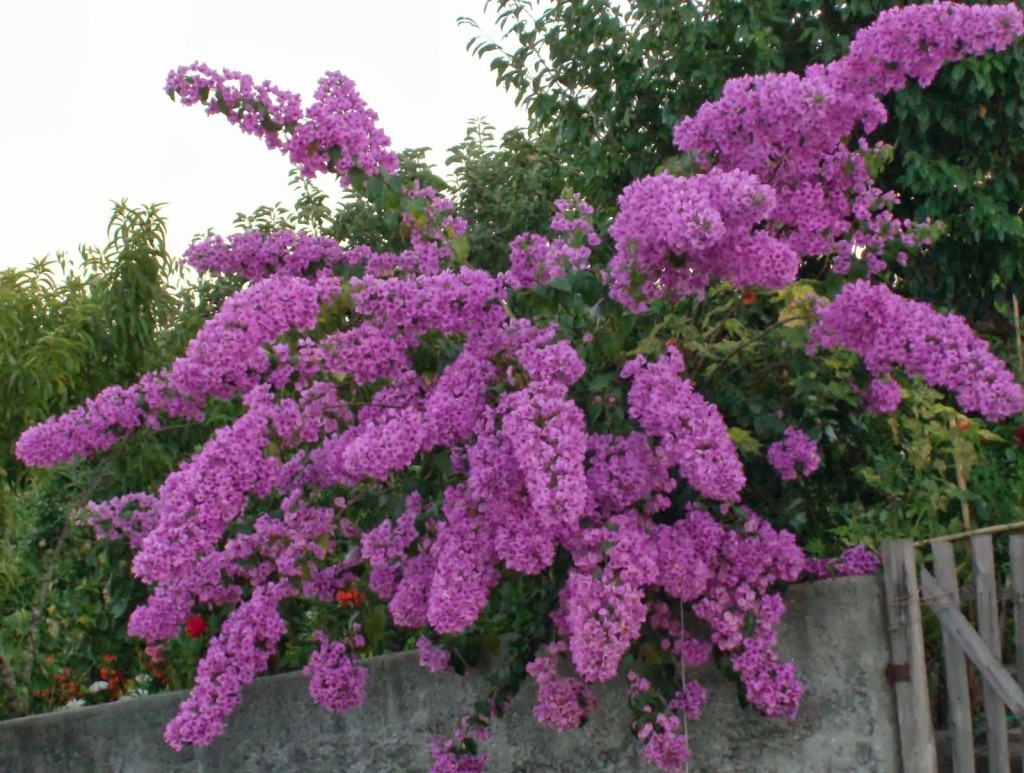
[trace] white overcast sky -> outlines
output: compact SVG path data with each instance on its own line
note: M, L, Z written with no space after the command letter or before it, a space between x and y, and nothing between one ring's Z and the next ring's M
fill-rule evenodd
M170 252L178 256L194 235L211 227L228 234L236 212L295 199L287 184L289 161L218 117L207 117L201 107L185 108L167 98L162 88L169 69L198 60L217 68L228 66L302 95L307 105L320 75L334 69L352 78L397 148L432 146L436 162L444 162L445 149L462 140L468 119L484 116L501 131L526 123L512 96L496 86L486 63L464 50L472 30L456 25L459 15L490 22L482 0L176 0L172 3L113 0L3 0L0 4L0 81L5 95L0 102L0 174L0 268L28 266L34 258L65 251L75 255L79 244L105 245L112 200L126 199L134 205L166 201ZM322 188L333 182L321 177Z

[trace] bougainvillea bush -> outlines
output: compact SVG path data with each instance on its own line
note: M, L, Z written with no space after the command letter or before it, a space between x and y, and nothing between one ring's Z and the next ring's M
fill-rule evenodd
M699 716L707 697L699 683L677 676L717 652L737 678L745 700L769 716L794 717L804 691L793 664L779 661L775 628L785 610L779 587L808 575L857 574L877 568L875 556L856 546L834 561L810 559L774 516L787 491L832 463L826 411L890 413L916 388L941 388L964 410L996 422L1021 413L1023 389L962 320L895 293L887 273L930 239L934 226L897 220L890 213L896 194L878 189L871 176L889 151L866 138L887 117L879 97L914 80L927 85L944 63L1005 48L1024 32L1018 8L937 3L887 12L855 39L846 57L803 73L740 78L675 129L678 157L623 190L611 224L593 223L591 207L570 192L555 204L548 234L525 233L512 240L505 272L477 269L454 206L429 186L401 182L387 139L347 78L328 72L307 108L296 95L239 73L194 64L170 73L166 90L186 105L201 104L283 153L307 175L328 174L401 216L406 248L391 254L298 231L252 232L194 243L186 257L199 272L236 272L248 279L170 368L104 391L78 408L25 432L16 450L26 464L48 466L104 451L138 428L204 418L214 407L233 402L240 412L153 492L137 492L93 506L93 521L106 535L123 535L135 545L134 573L152 589L128 627L157 655L166 642L211 631L191 694L165 732L172 747L208 743L221 733L244 685L269 668L295 620L320 626L306 643L311 695L328 709L342 712L363 701L367 672L357 664L368 633L362 604L386 606L390 626L408 630L427 669L462 669L474 648L501 650L492 686L449 738L432 742L436 771L482 769L487 728L525 675L538 684L537 719L564 731L580 725L595 702L591 686L625 671L643 757L663 770L680 770L689 758L685 724ZM750 352L787 377L750 382ZM798 375L831 372L829 391L816 391Z

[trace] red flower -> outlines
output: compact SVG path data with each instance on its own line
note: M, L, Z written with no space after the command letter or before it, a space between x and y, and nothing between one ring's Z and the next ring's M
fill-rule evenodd
M351 588L346 590L338 590L335 594L335 598L343 607L352 608L359 608L363 606L365 598L361 592L355 588Z
M751 305L755 302L757 297L753 290L747 290L742 293L741 298L741 302L745 305Z
M1018 445L1024 447L1024 425L1020 425L1015 431L1015 438Z
M207 630L208 626L207 622L202 616L197 614L189 617L185 623L185 631L187 635L193 638L199 638Z

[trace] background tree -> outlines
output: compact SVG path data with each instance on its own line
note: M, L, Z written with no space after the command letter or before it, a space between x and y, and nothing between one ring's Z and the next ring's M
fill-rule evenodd
M0 354L6 366L0 385L0 657L0 717L48 709L85 694L86 687L107 675L111 687L90 697L104 701L132 687L128 680L145 672L140 643L125 635L127 614L146 597L143 586L131 575L129 545L97 540L92 528L80 524L83 506L91 499L102 500L121 493L126 485L134 490L150 490L172 470L183 453L206 440L219 419L200 425L173 427L128 438L120 449L102 459L72 462L54 470L27 470L13 457L14 442L23 430L52 413L67 410L109 385L134 382L143 372L166 365L183 351L200 326L242 282L232 277L190 279L166 247L166 226L158 204L135 208L123 201L114 204L105 247L82 246L78 262L61 255L55 260L41 259L28 269L0 272Z

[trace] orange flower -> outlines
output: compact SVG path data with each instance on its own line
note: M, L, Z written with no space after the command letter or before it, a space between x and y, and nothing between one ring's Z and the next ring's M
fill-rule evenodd
M753 304L756 300L756 295L753 291L748 289L743 292L741 296L741 302L745 305L749 305Z

